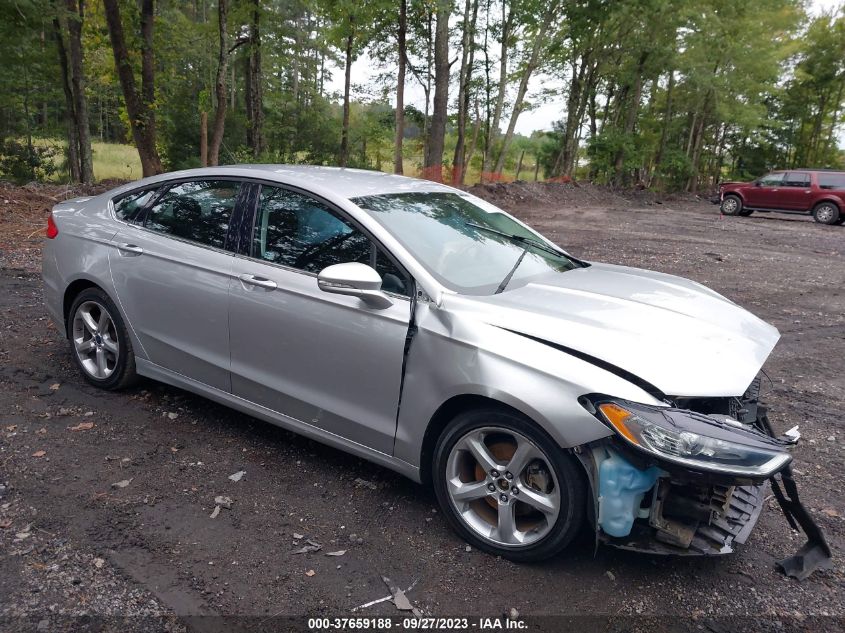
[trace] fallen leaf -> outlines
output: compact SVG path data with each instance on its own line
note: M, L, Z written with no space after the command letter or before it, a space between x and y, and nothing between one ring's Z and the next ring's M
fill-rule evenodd
M128 486L131 482L131 478L126 480L122 480L118 482L113 483L110 485L114 488L124 488Z
M303 536L305 535L294 532L293 535L292 535L294 539L299 540L305 537Z
M45 456L47 451L43 450L39 450L32 454L32 457L40 458Z
M60 387L60 383L55 383L51 385L50 386L50 390L55 391L57 391Z
M831 508L824 508L826 509L822 509L822 513L830 517L835 518L840 516L838 512L835 509Z
M227 496L218 496L214 499L215 504L219 505L228 509L231 508L233 502L231 498Z
M179 451L180 449L176 447L170 447L171 452L175 453Z
M10 426L6 426L6 430L10 432L15 431L17 427L17 425L8 425Z
M7 529L11 527L12 525L12 520L10 519L2 519L4 520L0 520L0 529Z
M324 555L329 556L335 556L335 557L339 556L343 556L346 552L346 550L337 550L339 551L328 552Z
M317 574L316 573L315 570L311 569L306 572L305 571L305 575L309 577L312 577Z
M221 510L221 506L217 504L212 512L209 516L209 518L213 519L217 517L219 514Z
M94 422L82 422L77 425L68 427L67 428L72 431L78 431L89 430L94 427Z
M293 554L304 554L318 551L323 548L320 544L315 543L313 544L306 545L295 551L294 550Z
M227 478L231 480L231 481L236 482L240 481L240 479L247 473L244 471L238 471Z

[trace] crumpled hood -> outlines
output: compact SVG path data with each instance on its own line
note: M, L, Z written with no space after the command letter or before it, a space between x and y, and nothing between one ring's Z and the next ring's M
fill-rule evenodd
M608 264L593 264L588 267L541 276L523 287L486 297L462 297L460 302L478 318L492 325L564 346L614 365L650 383L666 394L676 396L738 396L743 394L758 372L780 337L777 329L715 292L695 282L671 275Z

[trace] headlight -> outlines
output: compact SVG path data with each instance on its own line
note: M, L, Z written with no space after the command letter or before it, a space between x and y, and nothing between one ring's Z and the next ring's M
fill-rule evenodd
M725 427L700 415L678 409L650 407L626 402L604 402L596 405L600 415L623 439L636 448L668 461L694 469L726 474L768 477L777 472L791 461L791 456L767 438L760 438L747 431Z

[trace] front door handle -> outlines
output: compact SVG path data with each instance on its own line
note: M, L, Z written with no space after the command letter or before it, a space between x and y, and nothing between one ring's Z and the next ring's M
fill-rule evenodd
M246 284L256 286L270 290L277 289L277 283L269 279L262 277L249 274L242 274L237 277L240 281Z
M140 255L144 252L142 248L134 244L126 243L120 243L122 244L117 244L117 248L124 253L129 254L136 255Z

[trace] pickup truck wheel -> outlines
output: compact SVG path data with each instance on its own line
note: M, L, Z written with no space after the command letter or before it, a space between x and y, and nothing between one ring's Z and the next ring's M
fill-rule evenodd
M587 484L577 461L557 445L528 420L514 413L493 408L468 411L458 415L438 439L432 462L435 493L446 518L454 530L476 548L518 562L530 562L544 560L556 554L568 545L582 524L585 514Z
M720 208L721 214L732 216L741 215L742 209L742 201L738 196L732 195L726 195L723 199Z
M819 223L830 225L839 223L840 217L840 212L837 206L831 202L822 202L813 209L813 216L815 221Z

